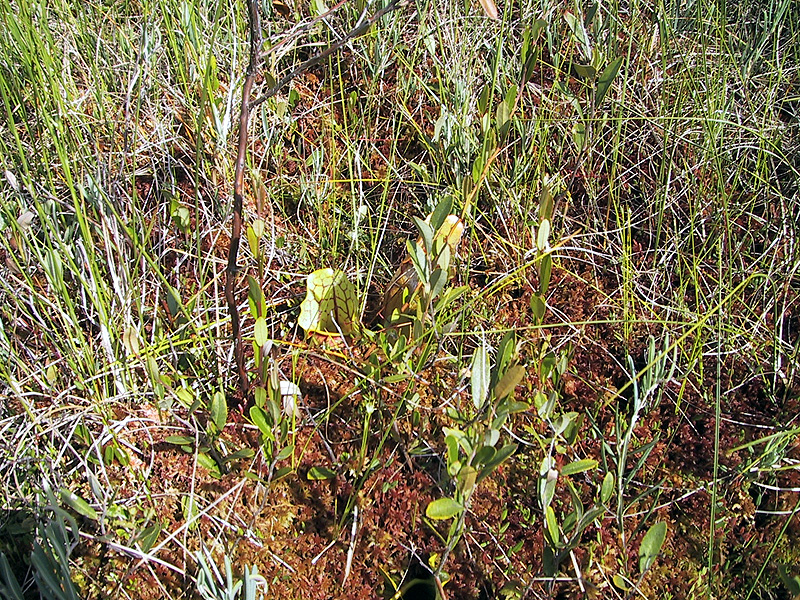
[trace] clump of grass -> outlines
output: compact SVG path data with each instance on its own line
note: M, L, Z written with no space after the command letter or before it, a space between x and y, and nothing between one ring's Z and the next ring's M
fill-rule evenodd
M373 590L380 571L391 594L425 571L451 574L441 593L467 597L504 590L509 597L596 587L606 593L714 594L737 578L747 598L793 581L791 536L796 528L797 295L799 286L797 235L797 7L787 0L737 6L681 5L526 3L504 6L496 23L476 6L422 3L400 7L254 109L244 177L244 243L234 301L242 308L246 374L264 397L253 398L263 421L239 410L229 321L222 291L230 224L237 108L247 59L247 15L242 5L166 0L107 6L0 1L0 70L2 185L0 189L0 422L3 507L45 516L45 504L67 514L62 528L78 550L55 561L82 597L123 594L191 595L201 580L208 595L231 593L248 563L270 581L269 594L306 596L312 579L341 587L341 562L350 565L347 591ZM386 333L382 355L365 340L340 349L307 343L296 326L303 283L310 272L329 266L347 273L357 293L359 318L376 323L380 297L416 232L413 223L445 200L468 226L450 283L465 290L422 353ZM467 485L445 469L470 451L458 445L453 414L472 414L467 370L504 361L475 349L497 347L512 328L522 377L505 398L521 402L555 393L563 414L536 405L490 428L520 447L479 486L449 537L422 517L429 502ZM358 23L361 6L296 6L262 5L264 67L256 93L339 40ZM674 356L674 372L658 386L659 403L637 408L636 386L654 378L656 365ZM668 524L660 556L633 561L654 522ZM231 568L223 579L203 550L208 539ZM505 486L543 486L544 497L502 492ZM42 526L12 535L53 541ZM669 577L669 571L694 574L684 583Z

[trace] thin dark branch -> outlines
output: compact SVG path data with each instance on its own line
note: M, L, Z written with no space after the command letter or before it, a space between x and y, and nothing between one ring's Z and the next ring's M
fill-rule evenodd
M376 12L373 16L366 18L362 17L357 25L340 40L323 51L319 54L307 60L293 70L261 96L251 102L249 107L251 109L255 108L276 94L286 85L299 75L325 59L332 54L340 49L352 39L363 34L376 22L387 13L396 9L399 5L399 0L393 0L388 5Z
M226 272L225 295L230 315L234 342L234 354L239 380L239 388L245 402L249 389L249 380L245 364L244 350L242 342L241 325L235 291L235 284L238 270L237 263L243 220L244 174L248 140L248 128L250 112L250 97L253 85L258 72L262 37L257 0L248 0L250 39L250 58L242 94L242 101L239 122L238 150L235 166L233 220Z
M295 28L291 33L287 35L280 41L269 47L262 53L260 58L263 60L269 55L275 52L282 47L287 45L293 42L303 35L318 23L325 20L331 16L349 0L340 0L326 12Z

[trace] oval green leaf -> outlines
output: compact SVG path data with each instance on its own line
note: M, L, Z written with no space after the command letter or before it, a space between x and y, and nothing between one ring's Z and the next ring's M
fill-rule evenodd
M494 393L496 399L500 400L511 394L525 375L525 367L521 365L515 365L508 369L495 387Z
M607 472L603 480L600 493L600 500L603 505L608 505L609 501L611 498L614 490L614 486L615 478L612 472Z
M98 514L84 499L66 489L61 489L60 494L61 500L77 512L83 516L93 520L98 520Z
M324 480L331 479L336 477L336 473L332 470L326 467L322 466L314 466L309 469L309 471L307 475L307 479L314 481L319 480Z
M285 460L293 454L294 450L294 444L289 444L280 450L276 456L275 461Z
M433 520L444 520L452 518L460 514L463 509L462 505L451 498L447 497L448 498L441 498L433 501L426 507L426 516Z
M516 443L509 443L504 446L498 450L490 462L486 466L493 469L494 468L503 462L513 454L517 450L518 446Z
M254 450L250 448L242 448L224 457L224 462L227 463L239 460L244 460L252 458L255 454Z
M254 331L254 335L256 343L260 347L265 346L269 338L269 333L265 317L259 317L256 321Z
M213 394L210 410L210 415L212 420L218 431L222 431L227 421L227 413L228 409L227 404L227 400L224 393L220 391L218 391Z
M276 471L272 481L277 481L285 477L290 474L293 470L291 466L287 466L281 468Z
M552 258L550 254L542 256L540 264L540 288L539 293L541 296L545 296L548 289L551 276L552 264Z
M546 537L548 537L551 544L555 549L561 547L561 536L560 531L555 513L552 507L548 505L545 512L546 527L545 531Z
M193 437L181 436L168 436L163 440L167 443L182 446L189 445L193 444L195 440Z
M198 464L208 470L210 475L214 477L219 478L221 475L219 466L215 460L205 452L199 452L197 455L197 460Z
M666 537L667 529L667 523L662 521L652 525L643 538L639 550L639 570L642 574L648 570L652 565L660 552Z
M453 197L448 195L437 204L430 216L430 224L433 229L438 231L444 222L446 217L450 214L453 204Z
M598 466L598 461L591 459L585 459L572 462L562 468L561 473L563 475L572 475L593 469Z
M476 350L473 356L471 368L472 373L471 382L472 397L475 408L479 410L482 408L488 394L490 378L490 368L487 347L482 343Z
M160 524L155 524L146 528L138 535L136 539L142 551L146 553L149 552L157 540L162 528Z
M478 466L483 465L490 462L494 457L496 453L496 449L489 445L485 445L478 451L473 459L471 464L474 466Z
M602 73L597 83L596 93L594 102L596 107L600 105L603 101L613 81L616 77L618 73L624 57L620 56L609 64Z
M268 435L271 434L271 426L269 425L265 411L257 406L250 407L250 420L258 427L262 434Z

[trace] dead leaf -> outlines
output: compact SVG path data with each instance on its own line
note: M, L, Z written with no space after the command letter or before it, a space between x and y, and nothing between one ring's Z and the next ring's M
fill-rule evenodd
M480 0L480 3L483 8L485 12L491 19L498 20L499 18L498 10L493 0Z

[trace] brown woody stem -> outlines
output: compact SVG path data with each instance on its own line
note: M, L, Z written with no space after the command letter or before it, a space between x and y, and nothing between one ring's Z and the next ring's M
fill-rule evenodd
M235 292L235 284L238 270L237 263L243 219L244 174L248 140L248 129L250 110L249 102L253 85L258 72L260 52L262 42L260 21L257 0L248 0L250 39L250 59L242 93L242 99L240 115L237 158L235 164L233 220L226 272L225 295L230 315L234 342L234 355L239 381L239 388L245 402L249 389L249 380L245 364L244 350L242 340L240 317Z

